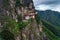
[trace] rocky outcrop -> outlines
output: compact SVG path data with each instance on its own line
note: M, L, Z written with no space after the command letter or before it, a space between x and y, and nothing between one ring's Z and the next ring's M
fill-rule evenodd
M28 26L25 26L22 30L18 30L19 34L17 35L15 35L15 40L43 40L42 37L41 32L43 32L42 29L42 24L37 24L36 20L35 19L36 12L34 7L33 2L32 0L11 0L7 1L9 2L9 9L5 12L8 14L5 14L11 17L9 18L16 20L14 21L19 22L18 18L18 14L20 16L21 14L22 18L22 22L29 22L27 25ZM30 22L28 21L31 19L34 19ZM12 29L11 28L11 30L12 30Z

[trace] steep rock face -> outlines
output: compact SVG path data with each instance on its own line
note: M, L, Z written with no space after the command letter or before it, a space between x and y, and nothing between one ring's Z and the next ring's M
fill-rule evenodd
M35 18L32 17L33 16L35 17L35 12L34 12L35 11L34 8L32 8L33 7L33 3L31 2L31 0L30 1L27 0L28 1L24 0L22 1L22 4L24 4L25 6L23 6L21 7L22 9L19 10L22 10L21 13L22 14L22 19L25 22L28 21L30 18L33 18L33 21L27 25L27 26L22 30L22 34L21 35L22 35L22 38L23 40L40 40L40 32L39 29L38 30L37 24ZM32 3L31 5L31 7L30 7L30 3ZM29 19L25 19L25 17ZM29 7L30 7L30 8ZM29 17L29 18L28 17Z
M22 27L16 32L19 32L16 36L15 33L11 32L15 35L15 40L44 40L44 38L42 36L46 35L44 34L45 35L39 33L42 33L42 24L37 24L36 19L35 21L35 16L36 14L35 9L33 3L33 1L31 0L9 0L7 6L6 4L3 5L6 5L4 8L6 11L4 11L8 14L5 14L11 18L11 20L15 20L17 24L18 23L22 21L24 24L24 22L28 22L29 23L25 26L24 27L23 29ZM21 16L21 20L20 17L18 20L18 16ZM9 28L10 31L14 29L15 28L11 29ZM10 23L9 20L8 22ZM20 24L19 27L21 26ZM6 21L5 23L7 23ZM7 1L6 0L6 2L7 2ZM8 4L9 4L9 5L8 6ZM6 7L7 7L7 8L6 9ZM19 19L20 19L20 20L19 21ZM12 24L13 26L13 23ZM14 25L15 25L15 24L14 23ZM22 26L23 26L23 25L22 24ZM17 28L17 27L16 26L16 28ZM15 31L16 31L16 30L15 29Z

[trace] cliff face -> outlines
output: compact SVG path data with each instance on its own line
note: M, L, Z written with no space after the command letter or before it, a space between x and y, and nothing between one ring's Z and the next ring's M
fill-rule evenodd
M46 37L46 36L44 36L45 34L43 35L41 34L42 33L42 23L39 21L40 23L38 24L35 17L37 15L37 12L35 11L35 8L34 8L33 1L32 0L8 0L3 2L3 3L5 2L5 3L8 3L8 4L3 4L3 7L5 11L7 16L9 16L9 19L10 19L9 21L4 21L4 24L6 24L6 23L10 23L9 25L10 25L8 29L14 34L15 37L15 40L44 40L44 37ZM10 20L15 20L16 23L17 23L17 24L14 23L14 21L12 22ZM19 26L16 25L18 24ZM6 6L4 7L4 5ZM13 25L12 27L11 25ZM16 35L15 33L17 33ZM41 36L44 36L44 37ZM8 7L6 8L6 7ZM11 23L13 23L11 24ZM8 20L8 19L7 20ZM18 29L17 28L18 28ZM16 30L17 29L17 30ZM13 30L13 31L12 31ZM14 31L15 30L15 31ZM16 32L15 31L16 31ZM15 33L14 33L15 32Z
M32 22L28 23L26 27L23 29L22 30L22 34L21 35L23 36L23 40L40 40L40 32L37 26L37 24L35 18L35 9L33 8L33 4L32 0L28 1L29 0L22 0L22 3L21 4L26 6L21 6L21 10L20 8L22 17L23 22L25 22L32 18L34 20Z

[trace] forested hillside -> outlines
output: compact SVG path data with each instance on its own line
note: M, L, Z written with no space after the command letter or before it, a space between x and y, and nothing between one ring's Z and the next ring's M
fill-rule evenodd
M38 15L39 14L43 24L44 25L43 30L46 34L50 40L60 40L60 13L56 11L47 10L45 11L38 11Z

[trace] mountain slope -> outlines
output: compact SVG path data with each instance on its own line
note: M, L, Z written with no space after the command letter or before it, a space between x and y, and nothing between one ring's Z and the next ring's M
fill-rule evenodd
M45 11L38 11L38 13L40 16L40 18L46 20L50 22L54 25L59 27L60 29L59 25L60 27L60 13L55 11L47 10Z
M43 30L45 33L46 31L46 35L48 36L49 39L50 37L50 40L60 40L60 13L55 11L47 10L45 11L38 11L38 15L39 14L43 24L44 25Z

